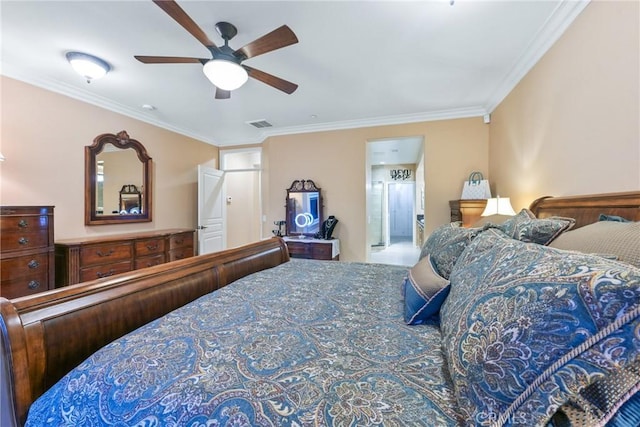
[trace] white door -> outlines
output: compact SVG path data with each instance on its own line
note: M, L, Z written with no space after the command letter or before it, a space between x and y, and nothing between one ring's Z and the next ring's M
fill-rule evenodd
M198 229L199 255L205 254L222 250L226 248L226 229L225 225L226 213L224 202L224 190L223 186L224 172L206 166L198 165Z

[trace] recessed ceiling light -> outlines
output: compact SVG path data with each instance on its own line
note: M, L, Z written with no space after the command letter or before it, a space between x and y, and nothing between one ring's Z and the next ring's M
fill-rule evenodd
M142 108L149 111L152 111L156 110L156 107L152 105L148 104L144 104L140 107Z
M312 119L316 119L318 116L315 114L311 114L313 115L310 115L311 120Z

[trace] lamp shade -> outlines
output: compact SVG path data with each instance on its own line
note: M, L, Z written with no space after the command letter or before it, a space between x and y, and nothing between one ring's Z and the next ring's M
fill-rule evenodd
M489 198L486 205L485 209L481 215L481 216L502 215L507 215L512 216L517 214L513 209L510 202L510 197L502 198L498 197L496 198Z
M213 59L204 64L203 71L206 77L218 88L229 91L237 89L243 85L248 80L248 75L245 69L237 63L222 59Z
M69 52L65 55L68 61L76 72L87 79L87 81L99 79L105 76L111 69L110 65L105 61L97 57L87 54L79 52Z

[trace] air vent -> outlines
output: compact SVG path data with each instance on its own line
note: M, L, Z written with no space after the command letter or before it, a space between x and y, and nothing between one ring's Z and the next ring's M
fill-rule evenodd
M273 125L267 121L263 119L259 120L258 120L246 122L248 124L254 127L259 129L263 128L272 127Z

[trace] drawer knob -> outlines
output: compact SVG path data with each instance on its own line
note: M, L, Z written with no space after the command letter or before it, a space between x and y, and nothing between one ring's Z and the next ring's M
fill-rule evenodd
M28 264L28 268L33 269L34 269L38 268L40 264L39 263L37 260L31 260Z
M18 242L20 245L24 245L28 244L29 241L28 238L22 237L18 240Z
M95 253L100 257L106 257L110 256L115 252L113 251L115 250L111 249L110 250L106 252L101 252L103 251L99 250Z
M157 250L159 246L157 245L159 244L147 244L147 246L146 246L148 250Z
M101 272L97 272L96 275L98 278L102 278L111 276L111 275L115 274L115 271L112 269L111 269L108 271L103 273Z
M178 245L179 245L183 244L184 240L182 239L175 239L175 243Z
M28 227L28 222L25 220L23 219L19 221L18 226L23 229Z
M40 283L39 282L35 280L31 280L28 284L28 288L32 290L37 289L40 285Z

